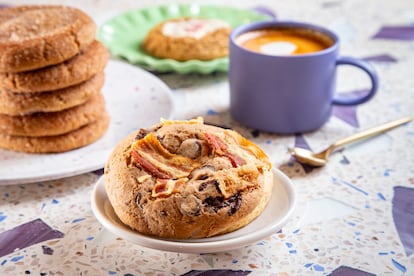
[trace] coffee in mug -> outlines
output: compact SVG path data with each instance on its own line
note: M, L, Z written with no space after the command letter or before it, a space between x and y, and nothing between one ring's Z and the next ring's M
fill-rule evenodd
M323 27L311 24L298 22L265 21L247 24L234 29L230 35L229 58L230 113L234 119L249 127L264 131L283 134L301 133L315 130L322 126L331 117L333 105L354 105L364 103L373 97L377 90L378 78L375 70L370 64L360 59L339 55L339 39L336 34ZM371 86L366 95L349 97L336 93L336 67L344 64L351 65L363 70L369 77Z
M264 54L273 55L295 55L306 54L321 51L332 46L334 42L331 37L309 29L303 28L293 28L286 27L282 28L273 28L249 31L238 36L235 40L236 44L249 50Z

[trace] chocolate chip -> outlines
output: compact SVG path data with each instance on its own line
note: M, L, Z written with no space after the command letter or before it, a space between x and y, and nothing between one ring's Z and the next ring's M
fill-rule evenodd
M224 201L224 197L223 196L211 197L212 196L208 197L203 200L203 204L207 206L207 207L214 208L212 209L216 212L220 209L224 207L223 205Z
M236 193L236 194L229 198L227 202L229 203L230 208L228 211L228 215L230 216L236 213L240 208L242 203L242 199L240 194L238 193Z
M163 210L162 212L161 210L159 214L161 215L159 216L166 217L168 216L168 213L167 212Z
M203 204L207 207L211 208L216 212L222 208L229 207L228 213L229 217L233 215L240 209L242 202L241 194L237 193L232 196L226 200L222 196L214 197L207 197L203 202Z
M207 182L204 182L200 184L198 188L198 192L199 190L200 192L205 190L207 186Z
M150 132L146 129L141 128L138 132L136 136L135 135L135 140L139 140L145 137L145 136Z
M204 180L208 179L209 175L207 174L203 174L199 175L196 179L197 180Z
M204 182L199 185L198 189L200 192L204 190L210 185L214 185L215 187L217 192L220 193L221 193L221 192L219 188L219 182L216 180L209 180L211 181Z

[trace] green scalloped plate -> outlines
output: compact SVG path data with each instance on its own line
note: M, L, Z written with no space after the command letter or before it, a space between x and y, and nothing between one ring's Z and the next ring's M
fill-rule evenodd
M220 58L208 61L192 60L181 62L170 59L161 59L150 56L143 51L140 46L147 32L155 25L160 22L170 18L181 17L192 17L217 18L226 21L232 28L246 23L272 19L271 17L251 10L240 9L226 6L221 6L190 4L170 4L172 5L154 6L131 11L121 14L107 21L101 25L98 31L98 38L109 50L112 56L127 60L128 62L142 67L148 70L160 72L174 72L182 74L193 73L192 72L206 74L215 71L227 72L228 66L228 57Z

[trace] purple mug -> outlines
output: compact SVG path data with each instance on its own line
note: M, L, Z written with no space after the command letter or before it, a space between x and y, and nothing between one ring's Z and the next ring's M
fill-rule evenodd
M265 21L252 23L238 27L230 34L229 57L230 112L233 118L245 125L256 129L275 133L286 134L301 133L315 130L319 128L330 118L333 105L355 105L363 103L372 98L377 91L378 83L377 73L369 63L356 58L339 56L339 39L334 33L322 27L300 22ZM236 40L240 35L254 30L273 29L279 28L299 28L309 30L330 38L332 45L320 51L305 54L293 55L271 55L249 50L237 44ZM344 64L356 66L367 73L371 82L371 88L366 95L350 97L341 97L336 93L336 66Z

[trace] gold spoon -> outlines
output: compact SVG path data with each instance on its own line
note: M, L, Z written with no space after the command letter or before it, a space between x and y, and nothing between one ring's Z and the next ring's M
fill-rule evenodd
M371 128L342 139L334 143L327 148L323 151L318 153L314 153L306 149L296 147L294 148L289 148L289 152L298 162L310 165L317 167L323 166L327 163L329 156L334 150L339 148L345 145L369 138L376 135L383 133L391 129L409 122L413 119L410 117L405 117L376 127Z

